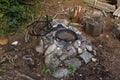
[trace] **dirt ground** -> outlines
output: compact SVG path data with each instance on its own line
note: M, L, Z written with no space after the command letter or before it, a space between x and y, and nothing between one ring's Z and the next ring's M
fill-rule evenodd
M77 27L82 33L84 35L90 39L94 48L97 52L97 56L94 57L99 61L95 62L92 62L92 61L86 65L83 65L80 69L76 71L74 75L69 78L65 79L66 80L120 80L120 41L112 36L113 34L111 29L112 29L113 24L114 20L109 14L108 17L104 17L104 18L106 25L102 34L98 37L93 37L88 34L84 33L84 32L81 26ZM43 55L38 54L35 50L35 47L38 45L39 41L39 37L31 36L29 41L26 44L25 39L25 32L21 33L17 33L16 35L10 36L9 44L10 42L10 44L15 41L17 41L19 42L17 46L13 46L9 45L5 46L0 46L0 57L4 55L8 55L13 56L18 55L19 57L14 62L9 62L9 60L1 64L0 65L0 80L31 80L24 77L24 75L21 76L20 74L24 74L29 76L36 80L58 80L60 79L56 79L45 73L44 73L43 69L44 59ZM46 10L44 10L42 11L42 15L43 17L44 13L52 15L54 15L59 12L64 11L64 9L71 8L75 6L76 5L86 6L86 4L84 4L80 1L82 0L46 0L42 3L46 6ZM24 54L30 54L35 62L35 65L31 65L30 63L26 61L21 59ZM39 8L39 3L37 5Z

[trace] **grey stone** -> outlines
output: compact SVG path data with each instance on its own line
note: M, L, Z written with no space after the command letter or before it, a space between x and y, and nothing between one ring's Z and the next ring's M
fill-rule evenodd
M73 46L67 53L69 57L73 57L77 55L77 52L75 48Z
M56 47L57 48L56 44L53 44L49 46L45 52L45 56L49 55L51 52L55 51Z
M93 46L87 45L86 44L86 48L88 51L92 51L93 50L92 47Z
M66 60L64 61L64 65L67 66L73 65L77 68L76 69L80 67L81 65L81 61L77 58L73 58L69 60Z
M64 41L60 41L57 45L58 47L63 48L66 44L66 42Z
M76 42L73 44L75 48L79 48L79 46L77 42Z
M79 31L77 29L77 28L70 26L69 25L69 29L75 32Z
M45 64L48 65L49 65L52 58L53 58L53 54L51 54L46 57L45 58Z
M56 54L58 55L56 56L61 56L63 52L62 49L58 49Z
M96 55L97 55L97 53L94 49L93 51L93 54Z
M76 40L73 44L75 48L79 48L80 44L81 46L81 41L80 40Z
M61 63L60 60L53 54L48 55L45 59L45 64L50 67L53 68L59 67L57 66Z
M68 56L67 54L63 54L60 58L61 61L65 60Z
M51 59L51 61L49 67L54 68L58 67L61 63L59 59L55 58Z
M44 50L43 46L38 45L37 47L36 45L36 52L43 53L44 51Z
M78 40L81 40L82 42L82 38L81 34L78 34L77 32L77 36Z
M79 56L85 61L86 65L92 58L94 56L90 53L86 51L84 52Z
M81 37L80 40L82 41L86 41L87 39L85 36L81 35L79 36Z
M80 54L84 51L80 48L77 49L79 54Z
M70 73L71 72L67 69L66 69L63 68L59 69L53 73L53 76L56 78L61 78L68 77Z
M68 25L69 22L65 19L52 19L54 20L50 23L53 25L59 24L63 24Z
M69 50L74 46L71 45L67 45L66 48L68 50Z
M86 42L83 42L80 47L82 49L86 49Z

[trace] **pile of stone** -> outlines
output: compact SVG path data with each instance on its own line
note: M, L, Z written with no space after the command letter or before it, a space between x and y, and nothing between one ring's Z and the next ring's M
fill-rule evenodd
M55 28L55 29L45 36L44 35L41 39L40 37L40 44L36 47L36 51L40 53L41 54L43 54L45 58L44 61L46 65L50 70L52 75L56 78L60 78L67 77L74 73L77 69L79 69L83 62L87 64L88 63L90 62L94 55L96 55L96 51L94 50L93 49L93 48L89 39L88 39L79 32L76 28L71 26L66 26L65 24L59 23L61 24L57 24L52 27ZM55 35L57 31L64 28L65 29L66 29L70 30L76 33L77 37L78 38L74 41L67 41L61 40L57 38L56 37ZM58 25L62 25L62 28L58 28L57 29ZM75 69L73 69L69 68L71 67ZM65 37L65 35L62 36ZM70 37L68 36L67 36L68 38Z

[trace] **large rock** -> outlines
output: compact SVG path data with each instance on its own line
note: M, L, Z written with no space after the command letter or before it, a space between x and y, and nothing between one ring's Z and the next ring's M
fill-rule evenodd
M36 45L36 52L43 53L44 51L44 50L43 46L38 45L37 47Z
M89 51L92 51L93 50L91 45L86 45L86 49Z
M57 48L56 44L53 44L49 46L45 52L45 56L49 55L51 52L55 51L56 47Z
M76 40L73 44L75 48L79 48L80 44L81 46L81 41L80 40Z
M67 66L73 65L76 69L80 67L81 65L81 61L77 58L73 58L69 60L66 60L64 61L64 65Z
M57 66L60 64L60 60L54 55L56 54L52 54L48 55L45 59L45 63L48 67L53 68L59 67Z
M79 56L85 61L86 65L92 58L94 56L90 53L86 51L84 52Z
M75 48L73 47L68 51L67 55L70 57L73 57L77 55L77 52Z
M70 73L71 72L67 69L66 69L63 68L59 69L53 73L53 75L55 78L59 78L68 77Z
M57 47L63 48L67 43L64 41L60 41L57 45Z

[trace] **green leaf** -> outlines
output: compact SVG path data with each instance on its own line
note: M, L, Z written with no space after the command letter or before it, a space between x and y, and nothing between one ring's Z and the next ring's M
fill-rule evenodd
M0 3L9 3L9 1L7 0L0 0Z
M0 17L1 19L4 15L5 14L0 13Z

